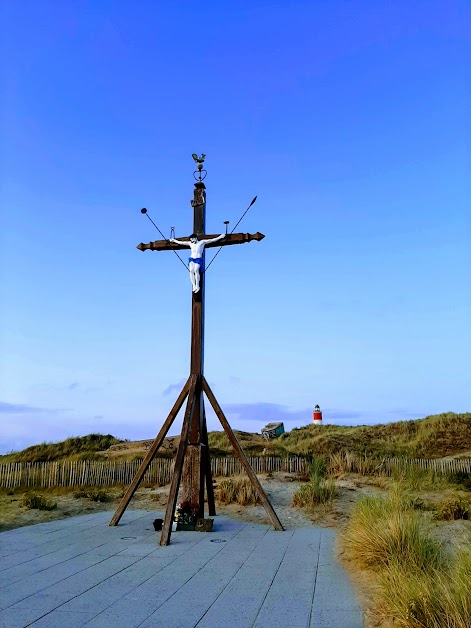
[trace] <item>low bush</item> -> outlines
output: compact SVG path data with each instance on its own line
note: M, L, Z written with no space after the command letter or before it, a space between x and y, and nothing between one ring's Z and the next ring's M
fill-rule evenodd
M73 495L75 499L86 498L88 497L88 490L84 488L81 488L74 491Z
M35 509L49 511L53 510L57 508L57 503L53 500L33 492L31 492L24 495L22 502L23 506L29 509Z
M90 489L88 493L88 497L91 501L98 502L106 502L111 501L112 497L111 496L106 490L102 489Z
M441 504L439 511L439 518L443 520L456 520L460 519L467 520L470 518L471 509L471 505L469 502L459 499L449 500Z
M105 490L91 487L84 488L80 488L74 492L74 497L77 499L83 498L87 498L92 501L99 502L107 502L112 500L112 496Z
M450 482L464 488L469 491L471 491L471 474L463 471L459 471L451 474L448 477L449 482Z

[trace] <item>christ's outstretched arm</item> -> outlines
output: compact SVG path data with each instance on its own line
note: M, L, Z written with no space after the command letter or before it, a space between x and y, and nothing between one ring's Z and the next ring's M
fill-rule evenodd
M180 241L174 238L170 238L169 241L169 242L185 246L190 247L191 247L191 243L188 241Z
M226 237L226 234L220 234L220 235L214 238L206 240L201 240L200 242L205 245L215 242L222 239Z

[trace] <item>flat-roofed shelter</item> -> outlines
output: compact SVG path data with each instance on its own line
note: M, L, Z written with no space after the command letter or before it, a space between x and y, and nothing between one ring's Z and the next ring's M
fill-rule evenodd
M266 425L262 430L262 436L267 440L272 438L276 438L285 432L283 422L273 422Z

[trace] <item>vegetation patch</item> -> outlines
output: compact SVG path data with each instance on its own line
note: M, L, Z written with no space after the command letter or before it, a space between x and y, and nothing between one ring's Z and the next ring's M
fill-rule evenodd
M373 593L374 617L378 620L393 620L394 625L421 628L441 628L445 626L464 628L471 626L471 538L458 548L451 557L444 552L440 543L433 535L430 518L424 511L423 502L410 496L410 486L402 482L395 482L386 497L365 497L359 500L352 510L350 519L341 537L345 557L355 563L361 568L375 573L375 587Z
M460 499L453 500L448 500L442 503L439 510L439 518L443 520L460 520L458 519L468 520L470 519L471 509L471 504L467 501Z
M57 509L57 502L53 500L33 492L29 492L24 495L22 501L22 505L28 509L33 509L49 511Z
M448 412L415 420L365 426L309 425L291 430L277 438L266 441L260 434L234 431L244 450L249 456L267 455L282 456L307 456L324 454L331 458L331 466L344 473L380 474L384 457L414 457L437 458L471 451L471 413L456 413ZM95 460L111 458L115 460L142 459L152 441L140 441L133 443L120 440L111 435L92 434L82 437L71 437L60 443L44 443L30 447L22 451L0 456L0 464L15 462L45 462L59 460ZM212 456L233 456L234 452L225 432L209 432L208 438ZM166 438L158 457L172 457L176 453L179 436ZM471 481L469 477L460 480L470 491Z
M52 461L69 458L80 459L93 459L97 457L92 454L108 449L112 445L123 442L111 435L91 434L81 437L72 437L58 443L44 443L29 447L20 452L12 453L0 457L0 463L17 462L43 462Z
M411 500L404 497L400 488L396 485L386 498L365 496L354 507L347 527L343 534L346 556L364 568L379 569L389 565L406 563L420 569L427 565L437 566L440 559L440 547L427 528L420 512L414 509Z
M463 471L459 471L449 475L448 478L449 482L457 485L466 490L471 491L471 474Z
M334 479L326 479L326 475L328 466L327 458L321 455L319 456L313 456L309 470L309 478L308 482L304 484L293 494L292 505L299 508L304 508L312 512L316 506L320 504L325 505L331 504L337 493Z
M246 505L255 504L259 502L258 496L248 479L226 479L220 481L216 491L216 500L222 504L236 503L240 505Z
M91 487L87 487L75 491L73 496L77 499L82 498L87 498L95 502L108 502L112 500L112 496L105 490Z

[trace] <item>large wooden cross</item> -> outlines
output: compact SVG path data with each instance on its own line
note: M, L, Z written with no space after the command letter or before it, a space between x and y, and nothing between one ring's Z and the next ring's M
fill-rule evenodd
M274 526L278 530L284 530L261 485L204 376L204 322L205 274L203 269L200 278L200 291L192 293L192 323L190 375L161 429L149 450L130 486L127 490L110 522L110 526L117 525L120 519L186 399L187 403L175 463L161 536L160 545L169 545L180 484L182 480L182 499L199 505L199 517L204 517L204 488L206 488L209 516L216 515L203 393L204 392L222 425L228 438ZM199 240L216 237L205 234L206 202L205 185L201 179L195 184L194 197L191 203L194 209L193 233L197 234ZM265 235L258 233L232 233L217 242L208 244L205 248L242 244L254 240L260 241ZM168 240L159 240L146 244L140 243L137 248L142 251L149 250L156 251L185 249L183 245L172 243ZM177 238L181 241L186 241L190 238Z

